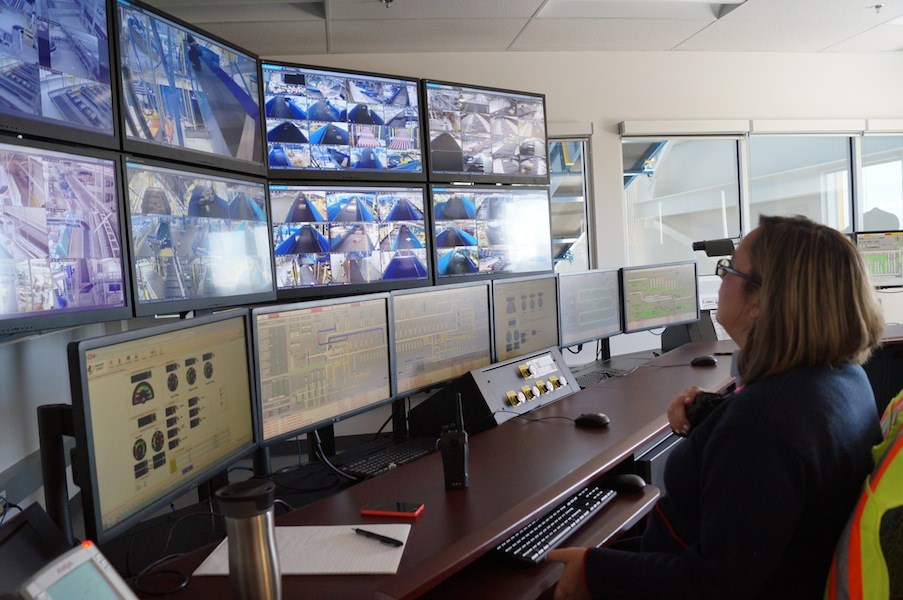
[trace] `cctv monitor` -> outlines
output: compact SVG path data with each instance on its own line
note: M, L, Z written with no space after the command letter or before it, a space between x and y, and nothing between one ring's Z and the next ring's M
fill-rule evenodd
M697 321L700 317L698 299L697 264L694 260L664 264L626 267L621 269L621 288L623 299L623 314L624 332L629 333Z
M489 365L492 361L491 345L492 341L490 290L490 282L477 282L392 293L393 337L395 395L407 395L449 381L474 369Z
M524 184L549 184L548 156L545 114L545 97L541 94L506 90L462 84L424 80L425 98L425 116L427 120L428 170L430 182L454 182Z
M856 245L865 262L872 283L877 287L898 287L903 286L903 231L886 231L882 232L856 233Z
M0 139L0 335L70 326L132 317L132 307L128 292L129 284L123 249L125 239L122 209L122 187L118 155L111 152L11 139Z
M0 18L0 130L29 137L39 137L111 149L119 149L116 121L117 113L110 70L112 50L109 7L106 0L82 0L70 3L60 2L11 1L4 1Z
M249 323L246 310L234 310L72 343L68 346L76 449L75 458L80 476L86 535L98 543L109 541L255 449L255 390L252 384Z
M290 179L325 179L384 181L424 181L426 177L423 166L418 81L412 78L263 61L262 66L267 145L267 161L270 177Z
M129 243L135 295L135 310L137 315L168 314L260 302L275 299L275 294L265 182L261 179L214 171L175 166L165 163L126 157L125 168L128 199Z
M497 280L493 280L493 315L496 361L500 362L550 347L559 346L559 337L557 277L553 274L539 276Z
M459 186L432 185L431 190L431 216L433 223L433 245L435 249L435 267L438 283L501 276L524 275L552 270L550 204L548 189L539 187Z
M365 184L361 183L289 184L271 182L269 186L277 289L280 298L292 298L373 292L427 285L432 283L430 246L425 209L425 190L423 184Z
M119 76L122 104L123 150L188 163L261 175L265 174L258 63L255 55L195 27L141 3L129 0L117 0Z
M621 298L619 286L619 270L613 269L563 273L559 274L559 304L561 335L561 346L566 347L611 337L621 332Z
M260 399L260 441L266 445L323 427L391 401L389 341L389 298L386 293L337 299L260 307L253 309L256 382Z

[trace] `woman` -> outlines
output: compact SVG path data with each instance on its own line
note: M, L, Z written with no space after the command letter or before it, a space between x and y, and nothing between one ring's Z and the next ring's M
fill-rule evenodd
M717 273L722 277L717 318L740 348L738 368L742 386L692 431L684 411L697 391L692 387L678 396L667 410L672 429L689 437L670 454L664 477L668 495L659 501L649 520L640 552L570 548L552 551L547 560L565 562L565 570L556 589L555 599L592 597L737 599L744 598L821 598L835 544L871 467L870 447L880 440L875 400L861 364L880 340L884 322L857 249L840 233L801 217L761 217L760 226L742 239L731 261L720 261Z

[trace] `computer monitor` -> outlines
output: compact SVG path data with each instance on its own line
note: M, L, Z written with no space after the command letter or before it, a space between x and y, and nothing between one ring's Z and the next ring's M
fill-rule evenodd
M258 61L255 55L200 29L134 0L118 0L117 6L119 76L122 104L123 150L205 166L261 175L265 175Z
M425 189L422 184L282 184L270 182L270 194L277 289L280 298L298 298L302 296L346 294L381 291L432 284L430 247L424 208Z
M625 267L621 269L621 288L623 299L623 313L624 333L628 333L697 321L700 316L698 302L697 262L693 261L684 261L665 264Z
M122 187L119 156L111 152L5 138L0 141L0 335L70 326L132 317L132 309L123 247L125 238L122 211Z
M261 179L214 171L180 167L167 163L127 157L125 166L129 212L129 243L135 295L135 310L137 315L166 314L275 300L275 290L265 181Z
M560 346L566 347L610 337L621 332L621 302L619 274L618 269L563 273L559 274L559 306L561 337Z
M389 294L374 294L330 300L260 307L253 309L256 379L260 401L260 441L266 445L311 431L384 404L391 400L389 341Z
M463 84L424 80L426 117L428 121L428 169L430 181L523 184L549 184L548 155L545 116L545 98L542 94L507 90Z
M117 108L114 104L110 67L112 51L109 6L106 0L85 0L69 3L58 2L8 1L3 2L0 32L0 129L17 134L71 142L112 149L120 148L116 122Z
M498 280L493 281L493 313L496 363L546 348L559 345L557 277L553 274L538 276Z
M492 337L489 281L392 293L393 335L395 395L406 395L450 380L469 371L492 363Z
M101 544L123 533L144 518L255 449L255 391L252 380L249 326L247 310L234 310L72 343L68 347L77 463L82 493L86 536Z
M872 283L877 287L896 287L903 286L903 231L884 231L886 232L856 233L856 245L866 264Z
M426 175L423 166L418 81L413 78L264 61L262 67L267 138L267 158L270 176L291 179L329 179L386 181L425 181Z
M457 280L529 274L553 270L549 190L541 187L456 186L432 185L431 189L433 233L437 282L446 283Z

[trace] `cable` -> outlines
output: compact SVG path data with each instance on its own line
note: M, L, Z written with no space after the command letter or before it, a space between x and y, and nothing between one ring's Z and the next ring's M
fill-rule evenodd
M4 503L2 513L0 513L0 524L3 523L10 509L15 509L22 513L23 509L18 505L10 502L4 498Z
M492 413L492 415L502 413L513 414L517 417L530 422L537 422L556 419L561 419L573 422L575 422L575 419L568 417L555 415L546 417L536 418L529 418L520 413L513 411L505 409L500 409Z
M168 561L182 556L182 554L171 554L163 557L151 563L129 582L133 589L143 594L150 595L166 595L171 594L186 587L190 576L184 574L174 569L164 569L159 571L151 572L151 570ZM173 574L180 578L179 583L174 587L163 590L154 590L143 587L139 582L144 578L148 576L160 576L158 575Z
M331 463L323 450L321 441L318 430L314 430L313 433L315 441L315 454L324 465L339 476L352 481L361 481L361 479L350 474L346 473Z

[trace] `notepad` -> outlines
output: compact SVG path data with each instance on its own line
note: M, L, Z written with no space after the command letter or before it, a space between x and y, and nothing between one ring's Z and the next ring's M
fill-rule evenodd
M411 528L411 524L368 524L358 525L275 527L275 535L281 573L285 575L346 574L393 574L397 572L405 546L394 547L354 533L353 528L359 527L406 542ZM194 575L228 575L228 539L224 539L196 570Z

